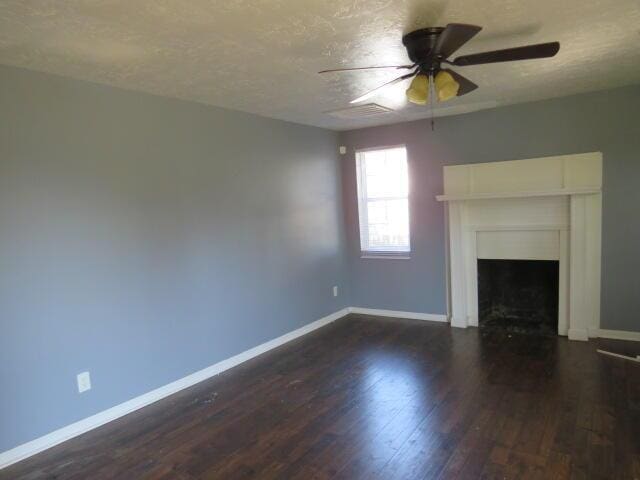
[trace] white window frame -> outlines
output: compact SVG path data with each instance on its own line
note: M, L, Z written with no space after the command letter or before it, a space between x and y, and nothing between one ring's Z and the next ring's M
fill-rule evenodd
M410 197L410 187L406 197L409 222L408 242L408 246L401 246L369 247L368 242L369 237L368 230L369 225L368 218L368 211L367 204L368 200L364 169L364 154L373 151L380 151L403 148L406 156L406 144L360 149L355 152L357 184L358 211L361 258L395 258L408 259L411 252ZM376 197L376 200L404 200L405 196L390 196L388 197ZM408 156L407 159L407 173L408 171Z

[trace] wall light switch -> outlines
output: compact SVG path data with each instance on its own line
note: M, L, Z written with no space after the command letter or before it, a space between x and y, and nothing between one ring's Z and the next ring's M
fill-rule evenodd
M342 154L342 155L346 154L347 150L346 146L340 146L339 149L340 154Z
M333 289L333 296L336 297L338 296L338 286L334 286Z
M82 393L91 389L91 383L90 374L87 370L87 372L83 372L77 375L77 379L78 391L80 393Z

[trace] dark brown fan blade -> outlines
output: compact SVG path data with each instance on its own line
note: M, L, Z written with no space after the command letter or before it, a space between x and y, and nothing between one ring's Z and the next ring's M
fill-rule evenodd
M459 88L457 96L461 96L466 94L478 88L476 84L454 71L449 69L442 69L442 71L448 72L454 79L459 85Z
M477 34L482 28L474 25L460 24L448 24L438 37L438 39L434 48L434 55L438 55L445 59L447 58Z
M559 50L560 46L559 42L551 42L549 43L539 44L500 50L474 54L457 57L451 64L458 66L462 66L483 64L512 61L521 60L543 58L553 57Z
M369 98L382 89L397 83L414 76L417 72L417 70L407 74L403 75L372 90L349 102L352 104L357 103Z
M318 72L319 74L336 72L355 71L363 70L384 69L393 69L391 68L400 69L410 69L416 66L414 65L402 65L398 66L381 66L361 67L349 68L333 69L325 70Z

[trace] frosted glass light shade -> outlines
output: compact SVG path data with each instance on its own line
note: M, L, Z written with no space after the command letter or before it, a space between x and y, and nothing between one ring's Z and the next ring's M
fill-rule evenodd
M425 105L428 101L429 95L429 79L427 75L419 74L415 76L406 92L407 99L411 102L415 104L421 105Z
M437 95L439 101L446 101L457 96L460 86L458 82L457 83L450 73L443 71L439 71L435 77L434 83Z

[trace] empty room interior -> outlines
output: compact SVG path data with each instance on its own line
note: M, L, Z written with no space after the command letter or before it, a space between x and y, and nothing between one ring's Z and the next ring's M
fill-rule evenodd
M640 3L636 0L505 0L158 0L0 0L0 479L319 479L640 479Z

